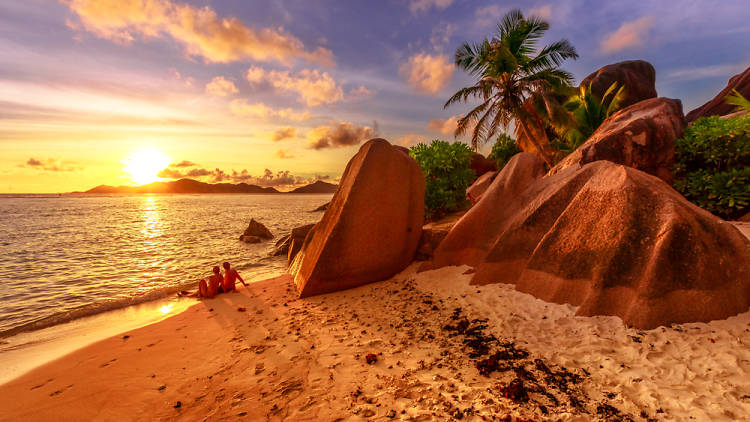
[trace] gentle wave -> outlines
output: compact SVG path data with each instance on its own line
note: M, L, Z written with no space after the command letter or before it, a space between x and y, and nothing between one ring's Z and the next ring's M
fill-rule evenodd
M3 197L0 205L0 281L0 337L7 337L21 332L40 329L78 318L167 296L189 287L194 290L199 279L208 277L212 266L229 261L248 282L272 277L286 270L286 258L268 256L279 237L286 235L295 227L318 221L323 214L307 212L330 200L330 195L197 195L109 196L93 197L80 195ZM246 244L238 240L251 218L261 221L276 235L275 239L258 244Z
M25 332L38 330L105 312L164 298L190 288L195 289L195 283L188 283L190 284L166 287L158 290L154 290L138 296L107 300L80 306L71 310L54 314L4 331L0 331L0 338L7 338Z

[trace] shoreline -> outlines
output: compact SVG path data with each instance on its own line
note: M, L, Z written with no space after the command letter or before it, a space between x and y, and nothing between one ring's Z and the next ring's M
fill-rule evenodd
M750 413L750 397L743 395L750 387L750 312L712 323L683 324L646 331L626 328L617 317L576 317L574 306L547 303L503 285L468 286L467 267L452 267L416 274L414 265L392 279L340 292L298 300L289 274L249 285L250 289L200 302L175 316L89 345L0 386L0 407L6 410L0 420L86 419L115 420L222 418L284 420L346 420L462 417L467 420L495 417L586 419L614 412L638 420L682 420L690 416L724 421ZM494 350L514 350L513 359L502 361L503 366L483 376L477 368L483 357L470 357L482 343ZM527 397L506 393L516 378L522 378ZM365 357L372 352L377 362L368 365Z
M161 297L72 319L64 322L28 331L22 331L11 336L0 338L0 385L10 382L39 367L101 340L118 335L123 332L147 326L161 321L186 310L198 302L194 299L170 297Z

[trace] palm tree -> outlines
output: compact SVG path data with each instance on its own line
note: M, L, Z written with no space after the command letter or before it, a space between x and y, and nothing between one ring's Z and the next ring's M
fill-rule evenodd
M469 98L479 98L482 102L458 120L455 136L466 133L473 125L471 144L476 151L480 143L492 138L500 127L506 128L512 121L530 139L548 165L552 166L552 160L534 137L528 125L541 120L532 107L523 106L530 96L545 89L553 90L570 84L573 78L571 74L558 68L566 59L579 57L575 49L565 38L537 50L537 43L549 27L548 22L536 17L525 18L520 10L512 10L503 17L497 27L497 32L492 39L485 38L481 43L465 43L455 52L455 65L477 78L476 84L459 90L445 103L444 108L459 102L467 102Z
M728 104L737 106L734 112L742 111L746 111L750 112L750 101L744 97L735 89L733 89L733 94L725 96L725 102Z
M620 109L622 102L625 98L624 86L617 88L618 83L614 82L605 92L601 98L592 92L591 85L585 86L580 86L578 95L571 96L563 106L569 113L568 118L564 120L558 119L559 124L553 125L562 138L563 144L557 147L566 152L571 152L586 141L607 118Z

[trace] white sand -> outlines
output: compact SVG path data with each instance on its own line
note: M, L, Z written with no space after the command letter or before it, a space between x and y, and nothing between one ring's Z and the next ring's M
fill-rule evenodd
M626 328L618 317L574 317L576 307L547 303L502 284L480 286L481 294L477 294L477 287L467 286L470 276L461 274L469 267L459 268L455 267L424 273L416 279L422 289L432 288L441 296L456 296L463 307L490 320L491 329L497 336L510 337L533 353L542 356L553 363L571 368L584 368L592 374L585 388L591 398L604 400L606 394L613 393L616 397L607 402L635 416L643 410L660 420L686 420L693 417L699 420L750 420L750 311L720 322L683 324L645 331Z

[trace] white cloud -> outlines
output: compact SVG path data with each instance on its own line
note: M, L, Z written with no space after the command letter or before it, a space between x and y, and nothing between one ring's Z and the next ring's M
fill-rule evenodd
M680 80L684 81L718 77L728 79L737 74L742 72L750 66L750 62L742 62L744 63L725 64L717 65L701 66L681 68L668 72L665 79L670 80Z
M414 14L417 14L422 12L426 12L433 8L440 10L442 10L446 8L452 4L454 0L411 0L409 7L410 11Z
M402 64L399 71L405 76L409 83L413 86L420 92L426 94L435 94L441 91L449 82L454 70L454 66L447 55L432 55L424 53L419 53L410 57L407 63Z
M475 12L475 24L480 27L487 27L496 23L497 23L502 13L502 8L498 5L494 4L478 8Z
M430 42L433 48L438 51L443 49L450 41L451 36L456 32L458 26L454 24L441 24L434 27L431 34L430 38Z

